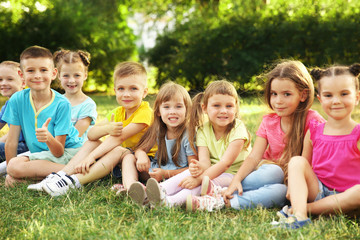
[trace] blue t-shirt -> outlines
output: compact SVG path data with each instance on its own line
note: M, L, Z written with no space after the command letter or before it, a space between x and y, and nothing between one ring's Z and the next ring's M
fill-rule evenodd
M72 106L71 111L71 121L74 127L78 120L84 119L88 117L91 118L91 122L89 127L84 133L84 134L80 137L87 141L87 134L90 128L94 125L97 118L96 104L89 96L87 99L80 104L75 106Z
M8 103L8 101L6 101L4 105L1 109L0 114L0 123L8 123L4 121L2 119L3 116ZM22 133L22 132L21 130L19 138L19 142L23 142L25 141L24 137Z
M188 134L186 132L183 136L181 143L181 148L178 157L178 164L180 167L176 166L172 159L172 149L176 143L176 139L174 139L168 140L165 135L165 141L167 150L168 160L167 164L165 166L163 165L159 166L157 162L156 155L155 158L151 158L151 166L149 171L152 171L152 169L157 168L161 168L167 170L174 170L186 167L188 167L188 161L187 157L195 155L190 145L188 138Z
M26 89L22 91L14 93L8 102L8 105L3 116L3 120L12 125L16 125L21 127L25 140L30 151L32 153L44 151L50 151L45 143L37 141L35 133L36 128L41 128L47 119L52 118L48 126L48 131L55 137L61 135L66 135L65 148L77 148L82 146L83 140L78 136L78 132L71 122L71 104L66 98L59 93L51 89L52 93L52 97L51 101L36 112L32 99L30 89Z

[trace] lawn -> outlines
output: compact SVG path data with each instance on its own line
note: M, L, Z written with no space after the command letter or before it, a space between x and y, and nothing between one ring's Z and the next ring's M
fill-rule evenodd
M3 184L4 180L0 181L0 239L155 239L360 239L359 219L348 218L341 215L313 218L314 225L299 230L285 230L271 227L270 222L276 218L276 209L267 210L260 208L250 210L238 211L231 209L210 213L204 212L188 213L180 208L169 209L165 208L148 209L140 207L134 204L126 197L118 197L108 189L119 180L109 177L87 185L81 190L72 192L66 196L54 198L42 193L26 191L27 184L23 184L13 189L6 189ZM255 98L248 98L241 101L241 116L253 136L261 120L261 116L268 111L267 107L259 100ZM111 96L92 96L98 106L99 119L103 118L108 111L116 106L115 98ZM360 121L359 112L355 111L354 119ZM314 103L314 109L320 110L319 103ZM150 96L149 101L153 101L154 96Z

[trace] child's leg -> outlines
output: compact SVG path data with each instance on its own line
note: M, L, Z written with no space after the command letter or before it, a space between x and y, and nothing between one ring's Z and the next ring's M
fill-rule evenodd
M74 156L66 165L63 169L60 170L64 171L67 175L71 175L75 173L74 168L88 156L90 152L94 150L96 148L101 144L101 141L91 141L89 140L84 143L84 144L80 149Z
M276 206L282 206L285 204L287 187L283 184L270 184L259 188L255 190L244 191L242 195L238 195L238 193L236 190L233 194L234 198L230 199L230 203L232 208L240 210L240 209L253 208L259 206L266 208L270 208Z
M186 170L172 177L161 183L160 182L161 187L165 189L167 195L172 195L184 189L179 186L179 185L182 180L186 177L191 176L189 170Z
M125 156L122 161L122 178L123 184L126 189L129 189L132 183L137 182L138 180L138 172L136 166L136 159L134 155L133 154L129 154Z
M32 178L36 179L39 178L43 178L55 171L59 171L65 166L62 164L56 163L46 160L34 160L30 161L28 157L15 157L10 160L7 169L8 174L17 179L28 178Z
M350 213L353 211L360 209L360 185L356 185L348 189L344 192L326 197L320 200L307 204L308 213L318 215L323 214L344 213Z
M88 173L86 174L76 174L76 176L81 184L86 184L102 178L110 173L117 164L124 158L125 154L130 155L132 155L129 150L120 146L118 146L107 153L91 166Z
M314 201L319 191L318 180L309 163L307 159L298 156L291 158L288 167L288 184L291 204L293 213L299 221L307 219L307 201Z
M273 164L263 164L256 170L252 172L241 182L242 186L244 192L258 189L265 186L265 185L276 184L282 184L284 180L284 173L280 166Z

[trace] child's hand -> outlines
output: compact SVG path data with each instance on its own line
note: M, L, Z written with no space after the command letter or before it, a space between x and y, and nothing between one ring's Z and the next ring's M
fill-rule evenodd
M179 187L187 189L192 189L197 187L201 184L201 180L197 178L191 177L193 176L189 176L185 178L179 183Z
M146 157L147 158L138 158L136 162L136 166L138 171L140 172L144 172L149 171L150 165L150 159Z
M51 118L48 118L41 128L37 128L36 131L36 137L39 142L43 142L45 143L47 142L49 137L48 137L50 133L49 134L48 127L48 126L51 120Z
M90 167L95 161L96 160L92 157L88 156L87 158L86 156L86 159L82 161L82 162L75 166L74 171L75 169L75 173L79 173L80 175L80 173L85 174L89 172Z
M199 161L195 159L192 159L189 166L189 170L191 175L196 178L197 177L201 175L204 171L200 166L199 163Z
M232 182L228 188L224 191L223 192L222 194L225 204L229 204L229 200L233 198L233 194L236 190L238 191L238 195L242 195L243 191L242 185L241 182Z
M160 168L156 168L151 170L153 171L151 172L149 172L149 174L151 178L155 178L159 183L161 181L166 178L164 176L165 170Z
M110 136L118 137L121 136L122 131L123 127L123 123L121 122L115 122L114 119L114 114L112 114L110 123L111 129L109 133Z

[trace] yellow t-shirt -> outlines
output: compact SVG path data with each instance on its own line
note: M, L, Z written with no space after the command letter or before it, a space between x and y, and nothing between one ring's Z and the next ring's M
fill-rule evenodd
M122 147L129 148L134 150L134 148L148 128L152 122L153 120L153 112L148 102L144 101L140 104L140 105L138 109L127 119L125 119L125 109L121 106L116 108L107 114L106 118L110 121L111 119L112 114L114 114L114 121L117 122L121 122L123 123L123 127L125 127L131 123L144 123L148 126L138 133L127 139L122 143ZM157 146L155 146L148 152L148 156L150 156L154 157L157 150Z
M196 139L196 146L204 146L208 148L210 156L211 165L218 163L227 149L229 144L233 141L237 139L242 139L246 140L245 144L243 149L238 156L231 166L225 171L227 173L236 174L242 163L251 151L251 145L247 143L251 140L248 132L244 124L241 120L237 119L234 127L229 133L227 138L223 138L216 140L215 134L211 125L210 122L206 122L197 132Z

